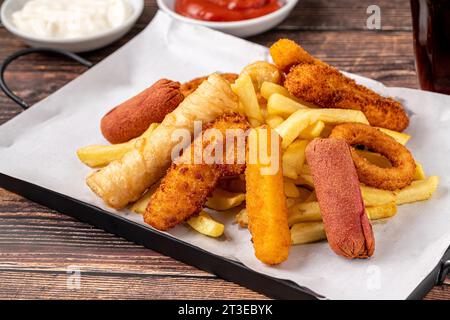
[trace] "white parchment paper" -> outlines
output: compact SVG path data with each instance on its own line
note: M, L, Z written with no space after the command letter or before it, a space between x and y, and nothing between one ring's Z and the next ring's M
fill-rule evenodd
M268 58L266 48L231 36L200 27L180 23L159 12L147 28L123 47L69 84L0 127L0 172L30 182L111 211L85 186L85 177L91 170L78 160L75 152L81 146L106 143L99 130L100 119L109 109L147 87L161 77L182 81L213 72L237 72L248 63ZM430 201L401 206L397 215L385 223L375 223L376 250L373 258L366 260L350 261L337 256L329 249L326 242L292 247L288 262L276 267L269 267L260 263L254 256L249 232L232 224L233 216L215 215L226 224L225 236L218 240L203 236L184 226L178 226L170 232L173 236L212 252L241 262L256 271L280 278L289 279L325 297L333 299L405 299L436 265L450 243L450 197L448 193L450 165L450 97L416 90L384 87L381 83L358 76L353 76L357 81L370 87L382 94L399 98L411 112L411 124L407 131L413 136L408 145L417 160L423 164L427 174L441 176L441 182L437 192ZM116 213L143 224L141 215L124 211Z

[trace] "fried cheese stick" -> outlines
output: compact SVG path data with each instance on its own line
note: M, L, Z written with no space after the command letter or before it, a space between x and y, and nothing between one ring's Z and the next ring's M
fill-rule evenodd
M252 239L256 257L264 263L271 265L279 264L287 259L291 243L290 232L288 224L288 214L284 189L281 159L281 141L278 146L280 146L278 158L278 170L273 174L263 175L261 169L265 167L259 160L255 163L247 162L247 167L245 172L247 193L246 191L246 206L249 222L249 229L252 235ZM261 140L270 145L272 142L271 129L266 126L267 131L256 129L250 133L256 135L256 139L259 146L261 146ZM281 139L276 133L276 138ZM272 150L268 145L267 150Z
M278 67L287 73L284 85L292 95L306 102L325 108L335 108L359 110L363 112L371 125L397 131L403 131L409 124L409 119L402 105L393 99L384 97L350 79L335 68L311 56L299 45L289 39L280 39L270 49L271 56Z
M144 217L145 222L160 230L167 230L173 227L200 212L207 199L218 183L220 178L226 175L238 175L243 173L245 169L245 163L240 163L225 164L215 163L207 164L205 160L197 164L192 162L194 155L195 143L202 143L202 150L208 147L217 151L222 149L224 156L230 151L235 153L236 144L230 150L230 146L225 143L226 130L235 129L241 129L243 133L249 128L246 118L238 114L235 113L231 114L226 114L218 118L212 123L204 128L204 132L208 129L215 129L219 131L223 138L217 137L206 139L206 137L199 136L191 145L187 152L182 155L179 162L171 165L166 175L162 180L160 186L152 196L146 210ZM203 138L203 142L198 140Z
M124 208L128 203L138 200L145 190L162 176L170 165L171 161L171 154L173 147L177 145L179 141L172 139L172 134L179 129L189 130L192 135L194 121L210 122L226 112L238 111L239 107L237 97L231 90L229 83L217 74L212 74L199 86L197 90L187 97L174 111L167 115L149 139L144 139L137 147L126 154L121 160L115 161L88 176L86 181L88 186L109 206L118 209Z

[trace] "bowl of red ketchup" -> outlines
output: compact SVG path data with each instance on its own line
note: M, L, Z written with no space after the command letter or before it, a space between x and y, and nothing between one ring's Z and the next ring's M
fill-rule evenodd
M274 27L283 21L297 4L298 0L157 0L159 8L174 18L185 22L204 26L237 36L242 37L247 37L262 33Z

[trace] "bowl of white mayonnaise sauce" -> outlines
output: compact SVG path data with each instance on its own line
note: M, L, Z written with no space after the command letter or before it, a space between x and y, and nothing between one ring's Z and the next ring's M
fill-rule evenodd
M82 52L94 50L105 46L119 39L131 29L144 10L144 0L5 0L0 10L0 18L5 28L15 35L21 38L29 45L35 47L45 47L63 49L75 52Z

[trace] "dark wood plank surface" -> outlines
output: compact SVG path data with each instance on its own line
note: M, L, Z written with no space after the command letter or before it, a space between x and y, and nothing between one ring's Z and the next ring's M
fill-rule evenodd
M142 299L203 299L212 298L235 299L263 299L267 297L147 249L34 203L0 188L0 299L56 299L60 298L75 299ZM292 14L278 28L248 39L266 46L281 37L288 37L298 41L314 55L344 70L370 77L392 86L417 87L413 53L409 1L405 0L360 1L342 0L300 0ZM30 55L12 64L7 72L6 79L18 94L31 104L42 99L82 73L84 68L64 59L41 55ZM112 46L82 55L94 62L98 62L124 44L146 26L158 8L153 0L148 0L143 15L130 33ZM0 60L17 50L25 47L21 41L0 27ZM372 31L366 29L366 8L373 3L379 5L382 13L382 30ZM0 93L0 125L18 114L22 110ZM449 278L446 285L434 288L425 299L450 299ZM75 268L81 271L80 289L67 287L68 271Z

